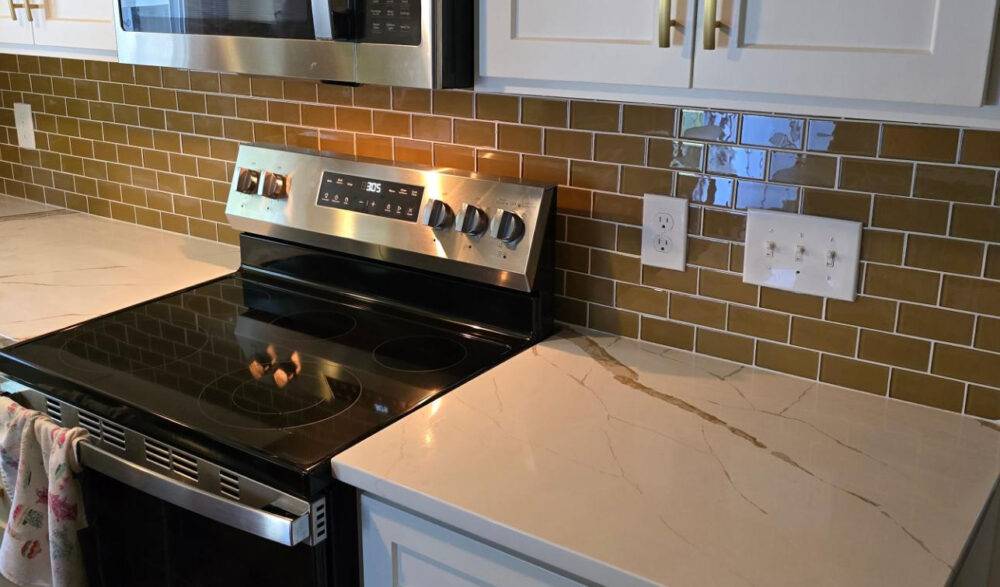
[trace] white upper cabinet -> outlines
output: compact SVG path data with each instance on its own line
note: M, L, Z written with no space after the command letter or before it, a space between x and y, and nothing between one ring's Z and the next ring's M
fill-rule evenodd
M486 77L664 87L689 87L691 72L691 35L685 34L693 23L692 0L480 0L479 31L479 74ZM685 24L678 26L668 26L671 20Z
M996 10L997 0L718 0L700 0L693 87L700 89L731 90L951 105L980 106L983 102ZM721 24L720 29L710 30L714 21Z
M9 9L10 3L0 12L0 51L14 53L88 58L111 59L115 58L116 40L113 0L14 0L13 14ZM30 11L23 7L27 2L30 6Z

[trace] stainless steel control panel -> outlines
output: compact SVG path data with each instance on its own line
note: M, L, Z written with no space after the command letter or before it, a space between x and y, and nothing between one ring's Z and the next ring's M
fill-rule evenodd
M495 180L472 174L250 146L241 146L227 206L227 217L235 229L524 291L533 290L547 222L553 201L554 188L539 185Z

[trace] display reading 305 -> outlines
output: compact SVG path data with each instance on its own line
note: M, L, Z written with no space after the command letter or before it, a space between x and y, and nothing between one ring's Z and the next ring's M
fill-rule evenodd
M424 188L420 186L404 184L330 172L324 172L316 205L347 210L408 221L415 222L421 205Z

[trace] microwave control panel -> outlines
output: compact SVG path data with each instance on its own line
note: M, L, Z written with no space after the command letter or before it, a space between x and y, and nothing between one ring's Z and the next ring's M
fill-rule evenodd
M366 0L363 4L363 42L379 44L408 45L416 46L421 44L421 0Z

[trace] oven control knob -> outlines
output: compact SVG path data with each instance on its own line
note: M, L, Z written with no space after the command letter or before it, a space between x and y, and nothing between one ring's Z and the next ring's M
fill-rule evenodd
M454 214L450 207L445 202L435 199L430 199L422 212L420 219L421 223L434 229L441 229L446 228L452 225L454 221Z
M237 184L236 188L238 192L245 194L255 195L259 192L260 172L256 170L244 168L240 168L237 179Z
M525 230L525 225L523 219L516 213L501 209L497 209L490 224L490 234L495 238L505 243L512 244L517 242L524 236Z
M262 195L274 199L282 199L288 197L288 180L287 176L278 174L271 172L265 172L264 178Z
M456 228L461 232L474 236L478 236L484 233L488 226L488 218L484 210L464 202L456 218Z

